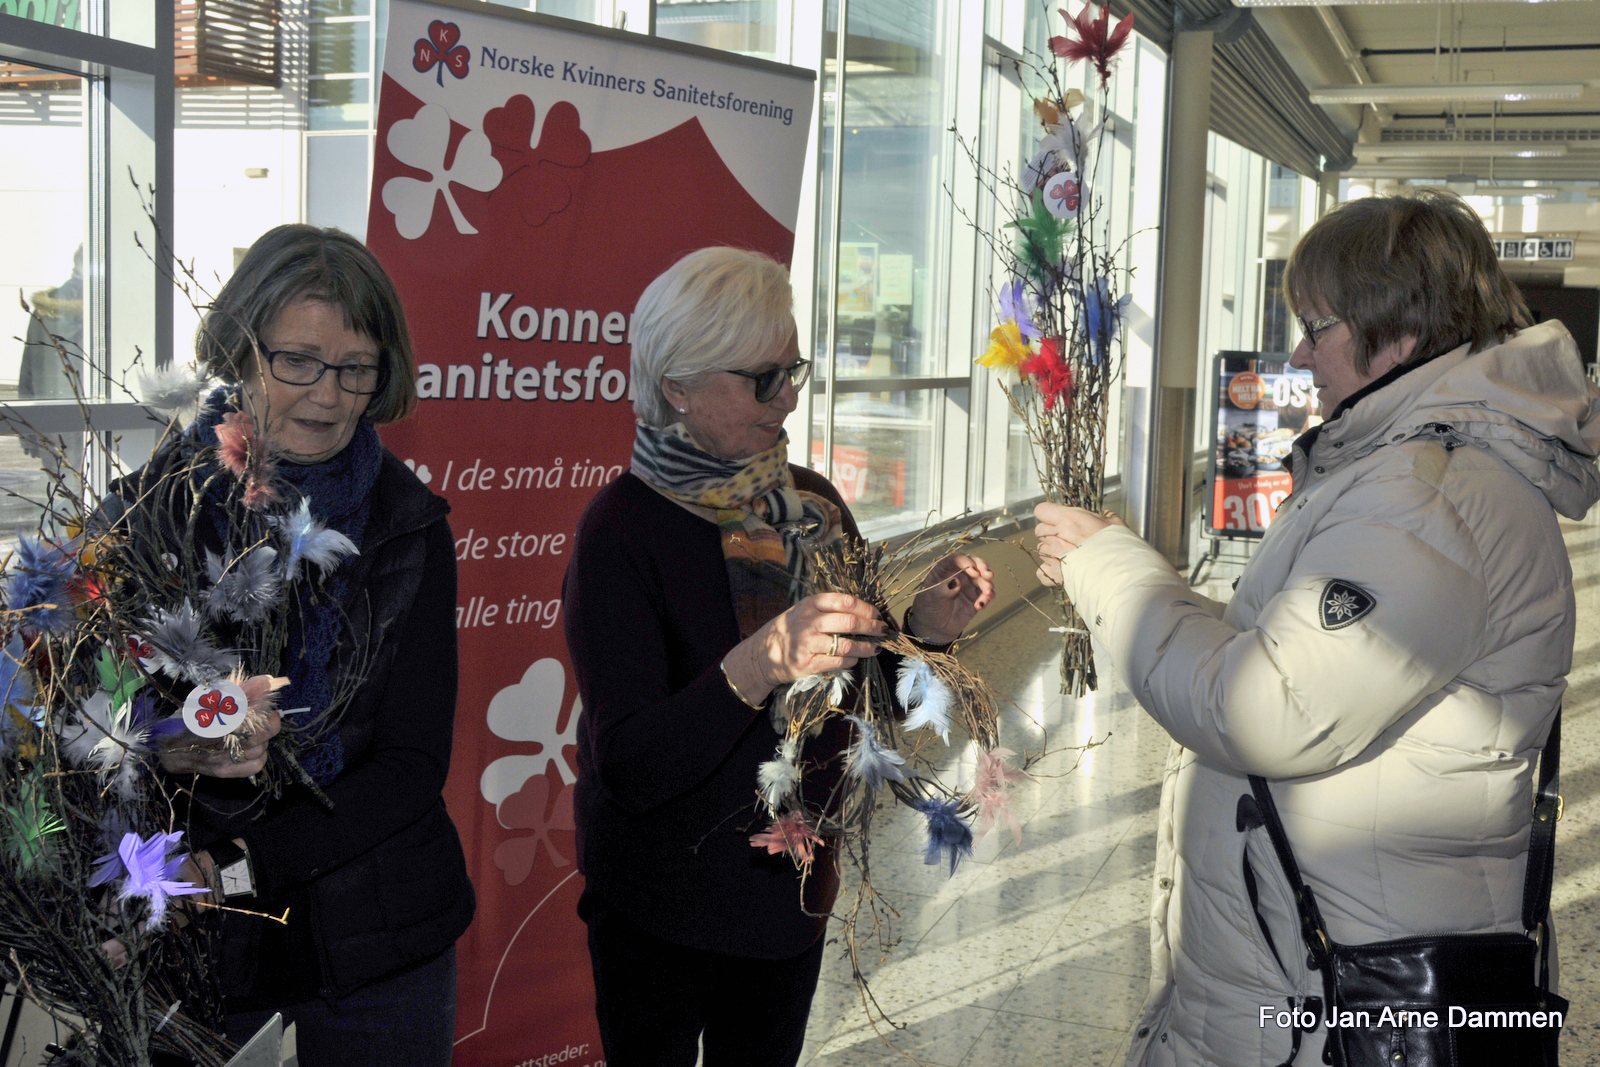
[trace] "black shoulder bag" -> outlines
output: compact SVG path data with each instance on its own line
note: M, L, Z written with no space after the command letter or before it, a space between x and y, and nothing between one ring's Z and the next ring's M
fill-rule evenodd
M1307 967L1322 972L1329 1024L1328 1035L1322 1062L1348 1067L1558 1067L1557 1043L1569 1002L1549 991L1548 914L1553 879L1555 824L1561 811L1558 790L1560 715L1559 709L1540 760L1521 918L1527 934L1501 933L1424 936L1357 945L1336 944L1328 935L1312 891L1303 883L1266 779L1250 776L1254 800L1294 894L1308 951ZM1241 797L1240 830L1255 822L1245 811L1251 798ZM1271 936L1257 909L1257 917L1271 946Z

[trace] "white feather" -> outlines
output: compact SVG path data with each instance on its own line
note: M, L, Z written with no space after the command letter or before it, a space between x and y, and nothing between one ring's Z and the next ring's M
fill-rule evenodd
M908 731L926 726L934 729L948 746L953 697L949 689L925 661L912 659L903 662L898 672L896 694L901 705L908 711L902 727Z

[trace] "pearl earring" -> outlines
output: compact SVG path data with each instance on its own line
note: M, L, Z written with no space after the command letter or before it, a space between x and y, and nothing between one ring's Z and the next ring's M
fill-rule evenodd
M680 414L686 414L686 409L682 408L678 408L680 409L677 409Z

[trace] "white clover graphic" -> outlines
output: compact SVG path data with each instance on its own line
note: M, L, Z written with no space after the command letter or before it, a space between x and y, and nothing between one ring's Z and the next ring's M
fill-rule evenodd
M503 756L492 763L480 775L480 791L486 801L498 807L507 797L517 792L530 776L543 775L552 764L556 767L564 784L571 785L576 779L576 771L566 760L563 748L576 743L577 726L582 710L581 698L575 695L564 731L557 728L565 696L566 668L555 658L542 658L531 665L518 683L500 690L492 699L487 710L487 724L492 733L505 740L539 745L537 754Z
M426 232L431 221L436 195L442 194L459 234L474 234L478 232L464 216L449 189L452 182L484 193L495 189L502 179L502 169L491 153L491 143L480 130L469 130L458 145L452 167L444 167L450 139L450 116L443 106L428 103L413 118L396 121L389 129L386 144L399 162L431 173L430 182L400 175L384 183L381 202L395 215L396 229L404 239L418 239Z

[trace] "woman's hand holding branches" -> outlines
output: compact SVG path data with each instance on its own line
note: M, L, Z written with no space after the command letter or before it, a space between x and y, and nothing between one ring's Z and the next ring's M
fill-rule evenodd
M929 644L950 644L959 638L976 614L990 603L994 597L993 574L986 562L979 557L956 553L943 558L931 569L913 602L907 621L911 633L919 640Z
M724 668L739 693L753 702L762 702L776 686L804 677L852 668L860 659L876 654L877 643L850 635L881 638L887 630L876 609L864 600L842 593L822 593L806 597L772 620L731 650L724 661Z
M161 767L170 774L198 774L220 778L247 778L259 773L267 762L268 744L281 730L281 719L277 711L268 711L262 717L262 723L247 734L242 731L232 738L196 739L167 748L161 755ZM236 739L237 751L226 743L231 739Z
M1113 512L1096 513L1080 508L1045 502L1037 505L1034 510L1037 523L1034 533L1038 539L1038 554L1041 561L1037 573L1040 580L1050 585L1061 585L1060 559L1094 534L1112 525L1126 526L1125 522Z

